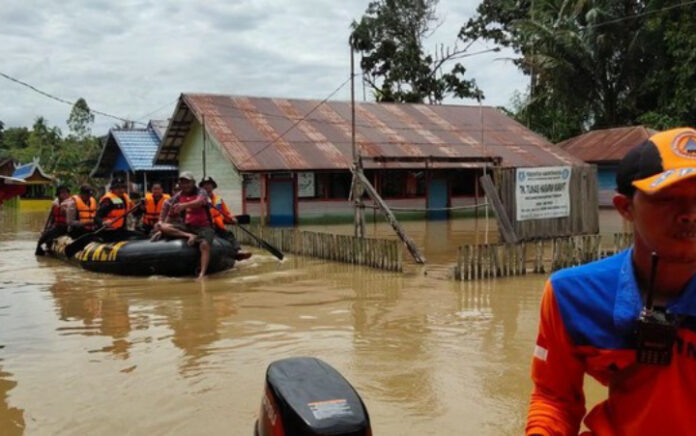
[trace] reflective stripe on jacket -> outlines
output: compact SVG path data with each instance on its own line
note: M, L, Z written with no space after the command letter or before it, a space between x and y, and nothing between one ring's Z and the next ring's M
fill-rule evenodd
M696 408L696 275L686 286L680 295L666 306L666 310L682 319L678 327L671 363L668 367L636 363L635 328L643 304L632 261L632 249L608 258L555 273L547 283L542 299L539 331L533 355L532 378L534 385L525 434L558 435L577 435L582 420L593 435L653 435L694 434L693 413ZM583 380L586 373L608 388L608 398L597 405L586 415Z
M113 206L103 221L107 230L117 230L126 227L126 219L122 218L131 206L131 201L127 194L123 194L123 198L118 196L112 192L108 192L100 198L100 203L106 199L110 200Z

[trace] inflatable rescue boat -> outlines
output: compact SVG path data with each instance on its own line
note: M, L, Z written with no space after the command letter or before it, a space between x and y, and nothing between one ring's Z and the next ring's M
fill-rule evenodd
M130 276L147 276L152 275L175 276L194 276L199 267L200 253L197 246L189 247L184 239L152 241L148 239L122 241L113 243L91 242L81 251L69 259L65 254L65 247L73 241L69 236L62 236L53 241L50 252L52 256L78 265L86 270L96 272ZM240 248L238 243L234 243L216 236L211 247L208 275L214 273L230 269L234 266L237 254Z

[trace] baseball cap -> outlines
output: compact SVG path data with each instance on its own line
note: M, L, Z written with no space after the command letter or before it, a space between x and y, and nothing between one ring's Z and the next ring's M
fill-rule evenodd
M185 171L180 173L178 179L181 180L181 179L188 180L195 182L195 179L192 173L188 171Z
M678 128L657 133L641 144L629 151L619 163L616 179L618 192L627 195L632 195L636 188L647 194L653 194L680 181L696 176L696 130L689 128Z

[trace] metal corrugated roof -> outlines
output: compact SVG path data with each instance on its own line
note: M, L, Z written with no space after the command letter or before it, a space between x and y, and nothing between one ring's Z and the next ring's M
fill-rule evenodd
M160 141L157 135L153 130L145 129L134 129L130 130L113 130L109 133L112 135L127 161L132 171L170 171L178 169L174 166L168 165L154 165L153 162L155 154L159 145Z
M584 134L569 139L559 143L558 146L565 150L565 151L586 162L601 163L618 162L632 148L642 143L657 131L641 126L630 126L590 131Z
M16 179L20 179L24 180L29 178L35 174L38 170L39 175L45 179L52 180L52 177L46 174L43 170L36 159L33 162L25 164L20 165L15 168L13 173L11 177Z
M241 172L338 169L347 169L352 161L351 142L351 106L349 102L330 101L323 104L315 100L239 97L222 95L182 94L156 156L158 163L177 163L179 150L194 120L205 120L206 130L216 141L234 166ZM502 159L502 167L584 164L491 106L476 106L367 103L356 103L356 139L361 155L367 158L449 158L473 161L440 163L436 167L482 167L482 160L494 158ZM423 168L423 162L399 162L392 159L387 162L365 161L365 168Z

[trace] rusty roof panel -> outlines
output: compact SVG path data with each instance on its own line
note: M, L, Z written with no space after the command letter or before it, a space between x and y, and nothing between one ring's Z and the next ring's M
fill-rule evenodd
M169 163L175 158L194 117L200 122L204 116L207 132L213 137L236 168L241 172L348 169L352 161L351 136L351 107L349 102L330 101L319 105L319 101L309 100L259 98L201 94L182 94L157 155L157 163ZM385 162L365 161L365 168L423 168L424 163L417 159L429 157L472 158L481 162L437 162L433 168L464 168L483 165L483 159L502 158L502 166L511 167L522 166L579 164L583 163L556 147L492 107L477 106L356 103L356 141L361 155L366 157L417 158L409 162L389 161Z
M643 126L631 126L629 127L623 127L591 131L559 143L558 146L574 156L587 162L617 162L632 148L642 143L656 132Z

